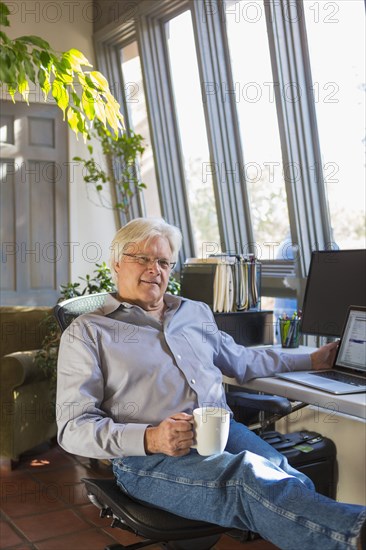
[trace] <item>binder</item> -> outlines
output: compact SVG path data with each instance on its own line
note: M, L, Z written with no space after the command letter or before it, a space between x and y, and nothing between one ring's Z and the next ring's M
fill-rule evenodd
M261 268L260 264L253 255L219 254L204 259L194 258L188 258L183 266L182 277L182 294L193 299L200 299L209 304L214 312L221 313L236 312L234 311L260 310L260 286ZM207 283L202 285L203 280ZM196 284L194 289L194 280ZM206 272L207 276L203 277Z

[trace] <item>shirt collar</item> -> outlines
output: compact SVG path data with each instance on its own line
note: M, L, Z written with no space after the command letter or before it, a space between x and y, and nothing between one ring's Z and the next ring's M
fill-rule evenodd
M120 302L116 297L116 293L111 293L106 296L106 299L102 309L105 316L112 314L114 312L120 308L127 309L131 309L137 306L126 302ZM175 296L168 293L164 294L164 300L169 310L176 311L180 306L182 301L184 301L184 298L179 296Z

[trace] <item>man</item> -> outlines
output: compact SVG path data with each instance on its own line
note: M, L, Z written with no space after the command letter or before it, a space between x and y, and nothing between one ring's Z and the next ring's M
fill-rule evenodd
M165 294L171 270L174 266L181 243L181 231L161 220L140 218L132 221L118 231L112 243L111 268L116 280L117 294L109 296L103 308L77 318L62 337L59 354L57 403L60 411L58 421L60 445L71 453L103 459L111 459L118 484L134 497L184 516L238 529L251 529L282 548L320 549L325 550L360 548L360 532L366 513L361 506L337 503L316 493L311 480L288 465L287 460L244 426L232 420L227 446L223 454L203 458L193 448L192 409L207 404L227 408L221 375L233 376L241 383L258 376L267 376L283 370L330 368L337 344L328 344L310 355L288 355L271 350L265 351L252 350L236 344L230 336L213 329L214 317L206 304Z

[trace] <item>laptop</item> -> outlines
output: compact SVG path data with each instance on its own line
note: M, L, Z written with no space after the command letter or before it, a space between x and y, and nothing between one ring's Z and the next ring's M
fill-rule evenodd
M350 306L348 310L336 355L334 362L333 369L321 371L302 371L282 373L277 374L277 377L296 383L305 385L334 394L345 394L366 392L366 307L360 306Z

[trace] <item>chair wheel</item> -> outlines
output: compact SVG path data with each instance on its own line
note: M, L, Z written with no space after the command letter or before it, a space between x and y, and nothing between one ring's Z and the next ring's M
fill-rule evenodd
M219 534L208 537L202 537L197 539L193 539L177 541L171 541L168 543L164 543L161 547L165 550L212 550L214 546L218 541L221 538L222 534Z

